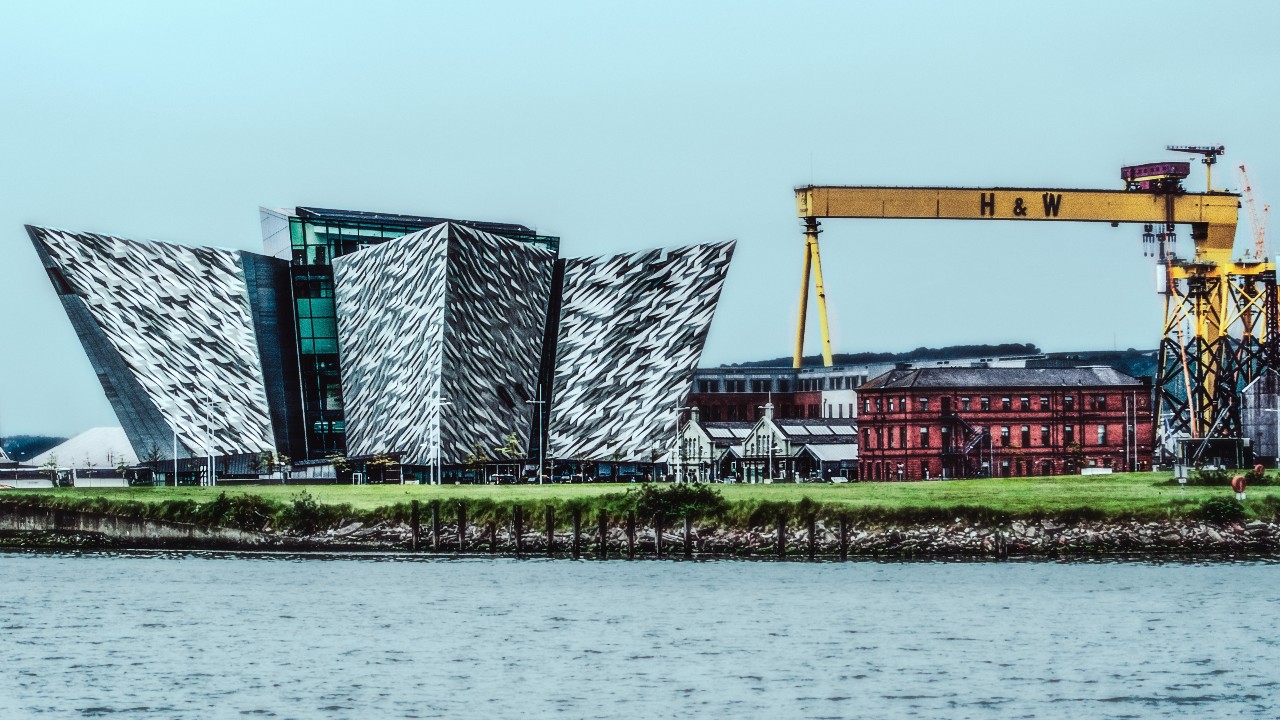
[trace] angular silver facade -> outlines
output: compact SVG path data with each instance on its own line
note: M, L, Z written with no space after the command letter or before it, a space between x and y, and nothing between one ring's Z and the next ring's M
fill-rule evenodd
M555 255L547 249L447 223L333 260L348 454L401 453L404 465L432 465L438 442L443 463L463 463L470 448L477 443L490 453L512 431L523 440L533 410L527 403L537 382ZM451 402L440 410L441 399Z
M181 445L179 454L205 454L207 437L218 456L274 450L274 436L250 294L259 272L247 284L243 254L239 251L192 247L27 226L27 230L134 449L144 457L153 453L169 459L175 432Z
M559 459L650 461L654 450L665 451L672 441L676 408L686 400L736 244L726 242L602 257L566 260L557 332L548 450L551 457Z

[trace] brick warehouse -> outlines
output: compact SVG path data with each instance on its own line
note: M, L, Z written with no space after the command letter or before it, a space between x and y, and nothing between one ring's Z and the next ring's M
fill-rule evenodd
M1065 369L935 368L893 370L871 380L859 387L860 477L865 480L915 480L933 478L1073 474L1092 467L1127 471L1151 465L1154 433L1150 384L1102 366Z

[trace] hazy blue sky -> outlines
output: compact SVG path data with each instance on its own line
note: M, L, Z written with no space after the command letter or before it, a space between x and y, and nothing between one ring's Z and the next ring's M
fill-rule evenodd
M802 244L791 188L806 183L1117 187L1120 165L1165 158L1165 143L1227 145L1215 186L1237 188L1234 167L1245 161L1265 202L1280 194L1280 149L1276 142L1280 14L1275 3L689 3L271 3L222 1L211 3L4 3L0 11L0 372L0 433L70 433L116 420L24 233L24 223L188 243L259 249L258 206L312 205L522 222L563 237L563 253L573 256L735 238L740 242L703 362L709 364L790 354L794 329ZM837 351L890 350L968 342L1030 341L1052 350L1156 345L1161 307L1136 226L829 221L821 240Z

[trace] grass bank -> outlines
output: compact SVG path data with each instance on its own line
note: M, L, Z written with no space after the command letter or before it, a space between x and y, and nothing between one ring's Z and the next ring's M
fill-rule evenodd
M873 524L945 523L957 519L1000 524L1018 519L1099 520L1170 520L1206 517L1206 506L1232 502L1230 487L1169 485L1170 473L1133 473L1104 476L1074 476L893 483L735 485L713 486L721 498L709 503L695 500L691 506L674 500L639 503L638 486L623 484L524 486L224 486L216 488L62 488L51 490L11 490L0 493L0 507L12 504L80 510L229 527L310 532L350 522L408 521L412 501L417 500L426 514L435 506L443 519L453 520L461 503L471 523L508 522L516 505L523 508L528 518L539 517L545 506L553 507L562 527L575 511L591 516L603 510L616 517L633 509L645 514L661 506L674 516L689 508L706 520L744 529L772 523L779 515L798 520L811 514ZM1242 509L1243 517L1271 521L1280 517L1280 486L1253 486ZM1221 506L1209 510L1222 516Z

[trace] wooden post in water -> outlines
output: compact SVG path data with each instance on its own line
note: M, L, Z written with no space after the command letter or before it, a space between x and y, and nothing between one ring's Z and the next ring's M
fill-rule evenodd
M518 558L521 555L523 550L523 515L522 506L516 505L513 512L514 536L514 543L515 553Z
M691 514L686 512L684 518L684 559L692 559L693 544L692 535L692 521Z
M780 511L777 517L777 528L776 549L777 557L781 559L785 558L786 548L786 522L785 515Z
M490 553L496 553L497 549L497 545L496 522L491 520L488 524L489 550Z
M636 516L634 511L629 511L627 516L626 525L627 553L627 559L630 560L634 559L635 555L636 521Z
M411 515L410 519L411 531L411 551L415 552L418 550L420 534L420 504L419 500L415 499L411 501Z
M840 537L839 541L840 547L840 560L845 562L848 558L849 537L848 532L848 522L846 517L842 516L839 521L839 531Z
M432 548L434 552L439 552L441 548L441 525L439 509L440 509L439 502L437 501L432 503L431 508L432 536Z
M467 519L465 503L459 502L457 515L458 519L458 544L457 549L459 553L465 551L465 545L467 525Z
M599 559L607 559L608 545L608 517L605 511L601 510L598 514L599 544Z
M660 514L655 514L653 523L655 534L655 549L656 557L661 558L662 556L662 523Z
M816 547L816 518L814 513L810 513L807 518L808 545L807 552L809 562L815 561Z
M572 512L571 518L572 520L572 557L576 560L580 558L581 517L581 509L575 508Z
M551 506L546 506L545 513L545 527L547 547L547 552L548 556L554 555L554 508Z

